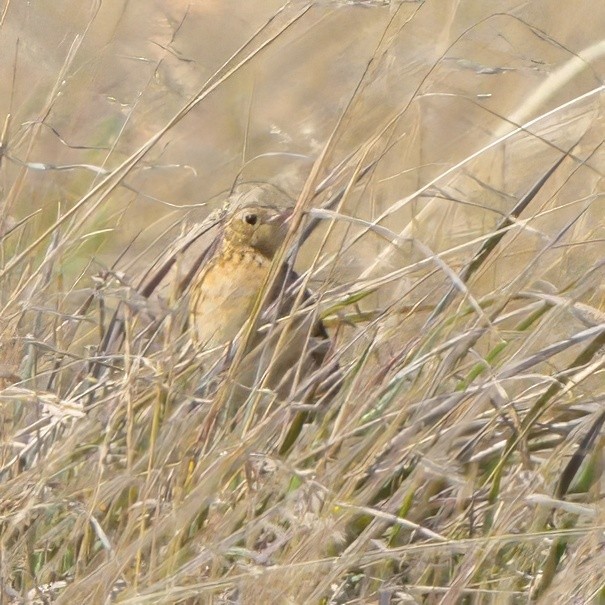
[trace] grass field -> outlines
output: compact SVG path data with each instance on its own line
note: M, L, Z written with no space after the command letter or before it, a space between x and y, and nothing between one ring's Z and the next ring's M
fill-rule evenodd
M7 0L0 6L0 415L0 603L245 604L605 604L605 205L603 194L605 119L605 7L589 0L488 3L469 0L307 2L214 0L196 3L131 0L38 3ZM205 231L231 192L252 183L291 201L295 218L283 256L289 255L314 297L292 314L316 313L326 324L332 343L326 366L279 397L261 377L237 410L227 404L238 381L237 342L232 363L212 368L187 329L187 293L177 286L217 230ZM338 392L317 389L337 363L342 380Z

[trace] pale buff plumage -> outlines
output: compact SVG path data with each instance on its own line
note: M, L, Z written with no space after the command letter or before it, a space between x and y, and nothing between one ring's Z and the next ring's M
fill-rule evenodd
M242 335L268 277L275 253L281 245L287 232L287 219L290 213L271 206L251 203L236 209L227 219L222 233L192 286L190 302L190 325L196 345L204 352L229 344ZM257 328L273 319L273 328L254 332L248 342L237 376L237 382L248 389L261 380L264 386L274 389L283 395L302 379L320 366L329 347L329 339L322 322L309 313L294 320L280 321L276 327L274 320L289 316L296 299L296 293L291 287L298 278L287 265L283 264L268 296Z

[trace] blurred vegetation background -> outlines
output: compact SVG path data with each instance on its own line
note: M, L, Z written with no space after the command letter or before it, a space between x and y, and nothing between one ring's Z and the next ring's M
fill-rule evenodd
M578 98L601 85L602 56L589 50L601 41L602 8L589 2L532 2L528 7L512 1L493 7L482 2L320 2L314 3L250 2L158 3L151 2L73 3L59 2L31 4L8 2L2 15L0 112L8 117L2 174L7 216L17 220L41 208L40 222L55 219L60 205L64 212L110 172L143 147L201 92L204 97L154 143L129 173L124 185L112 192L80 234L106 228L112 232L92 239L109 258L144 227L149 238L162 230L156 222L175 210L192 208L203 218L213 197L231 187L236 180L264 180L280 186L296 198L319 153L331 140L324 175L358 149L366 150L371 160L384 153L363 192L348 202L351 212L373 219L389 208L388 226L404 226L427 205L427 192L393 208L393 203L423 189L461 199L445 200L438 211L414 225L415 232L447 246L467 241L509 207L510 197L524 194L540 174L599 120L599 95ZM473 154L530 120L541 117L534 125L470 159ZM597 177L582 169L575 179L580 192L588 193ZM443 210L455 220L444 228L439 222ZM570 107L546 114L572 99ZM464 164L448 175L447 171L464 160Z

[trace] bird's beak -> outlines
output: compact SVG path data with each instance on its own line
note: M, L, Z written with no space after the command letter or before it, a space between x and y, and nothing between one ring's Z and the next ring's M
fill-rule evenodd
M271 218L269 222L281 226L285 226L292 216L293 210L289 208L280 212Z

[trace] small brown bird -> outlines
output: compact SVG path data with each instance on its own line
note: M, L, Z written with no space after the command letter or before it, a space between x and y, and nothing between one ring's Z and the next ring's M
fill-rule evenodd
M230 343L241 336L260 296L275 255L285 238L290 211L267 205L247 203L238 207L228 218L205 263L191 287L190 306L190 323L195 341L204 351ZM323 324L312 312L297 314L296 318L285 319L293 311L299 289L295 288L299 278L288 264L284 262L261 311L258 327L249 340L236 376L237 383L248 389L256 383L275 390L282 396L321 365L329 348L330 340ZM301 301L309 300L309 292L304 292Z
M285 221L289 213L280 211L276 208L248 205L236 211L228 220L214 250L193 285L191 300L191 321L197 341L205 347L212 347L226 343L234 339L251 313L263 283L267 277L272 260L286 233Z

